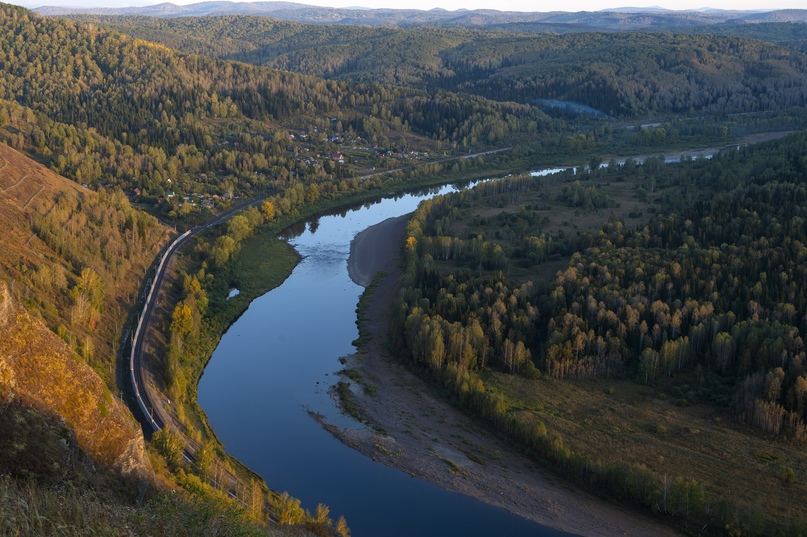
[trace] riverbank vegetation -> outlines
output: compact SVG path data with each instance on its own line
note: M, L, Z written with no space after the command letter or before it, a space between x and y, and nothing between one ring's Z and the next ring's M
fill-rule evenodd
M167 465L175 471L186 466L180 458L186 444L194 447L198 459L200 450L209 455L204 464L196 462L187 469L206 483L211 481L205 477L217 473L236 475L241 482L250 483L257 477L226 454L207 423L203 412L196 402L197 384L222 334L249 305L252 300L281 284L298 262L298 254L277 236L284 230L291 232L312 215L370 200L401 184L430 184L447 181L461 173L484 170L484 159L470 159L452 172L434 177L415 168L405 178L401 172L354 184L354 189L318 191L314 188L304 189L298 184L279 194L245 209L225 223L204 234L182 253L173 277L174 287L166 296L155 326L170 327L164 332L153 329L151 336L150 366L162 388L170 397L170 411L179 423L179 431L159 434L157 438L163 456L174 463ZM319 515L308 513L292 500L268 491L273 510L290 509L296 514L287 518L295 523L316 527ZM235 488L235 495L250 504L251 489ZM220 479L213 479L221 491L231 491L229 484ZM332 529L338 533L348 531L345 523L337 521ZM240 292L231 296L232 288ZM171 442L162 437L168 433Z
M243 211L222 225L205 234L191 247L185 249L174 279L175 284L165 308L172 312L157 323L169 327L165 340L155 332L154 370L159 371L164 388L176 406L178 416L189 428L189 435L198 442L215 438L196 403L196 386L212 353L222 334L246 309L252 300L281 284L291 272L299 258L290 245L277 237L284 231L292 233L310 217L411 188L440 184L500 170L501 163L494 157L457 160L449 170L438 164L417 167L408 171L377 175L362 181L354 180L344 189L335 188L319 190L314 184L305 189L299 183ZM238 289L238 293L230 297L231 289Z
M797 477L807 466L800 447L804 442L805 418L801 395L805 306L800 295L804 158L805 135L724 152L712 158L667 165L656 159L546 178L515 177L422 203L409 223L401 301L396 307L391 335L412 361L443 385L461 405L489 422L564 475L586 487L642 505L652 511L745 534L798 534L804 512L792 499L804 485Z

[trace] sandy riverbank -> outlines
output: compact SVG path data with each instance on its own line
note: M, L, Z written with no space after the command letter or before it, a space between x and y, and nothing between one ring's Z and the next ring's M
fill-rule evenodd
M362 352L349 358L347 366L360 371L365 379L378 388L371 397L358 388L354 390L356 399L373 428L345 430L326 425L330 431L344 442L373 459L449 490L469 495L545 525L583 536L600 537L619 535L642 536L671 536L677 533L636 512L609 504L578 489L538 467L536 463L502 441L453 406L445 402L432 386L407 371L385 352L389 310L400 276L397 259L407 217L386 220L357 235L352 244L348 265L351 278L359 285L367 286L379 270L389 272L380 283L369 306L366 327L373 336Z
M371 283L375 275L381 271L391 269L397 261L397 255L401 247L401 238L410 215L405 215L400 217L388 219L357 234L351 242L348 264L348 272L351 279L358 285L366 287Z

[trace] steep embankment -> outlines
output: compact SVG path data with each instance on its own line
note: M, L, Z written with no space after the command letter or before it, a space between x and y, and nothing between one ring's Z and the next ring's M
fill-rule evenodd
M59 197L69 195L82 196L86 195L95 196L90 191L75 183L52 172L4 144L0 144L0 227L3 231L0 240L3 247L0 251L0 275L10 279L19 278L22 264L30 266L41 263L43 259L55 263L57 253L37 236L33 220L38 215L47 214L54 206Z
M117 342L141 280L164 232L154 218L131 208L122 192L93 192L49 170L7 146L0 143L0 335L0 404L13 400L63 422L74 431L79 446L99 465L141 477L149 474L142 433L126 407L109 390L116 392L114 377Z
M45 325L58 334L99 373L110 387L114 387L114 361L127 313L134 304L140 282L154 257L166 231L153 217L132 208L123 192L103 189L94 192L54 173L4 144L0 145L0 279L7 281L11 295L23 304L29 313L42 319Z
M28 314L20 304L12 298L5 282L0 281L0 404L15 399L48 415L61 416L74 432L80 447L95 461L124 474L146 477L149 472L142 433L126 407L112 395L98 375L68 347L64 341L45 327L42 322Z

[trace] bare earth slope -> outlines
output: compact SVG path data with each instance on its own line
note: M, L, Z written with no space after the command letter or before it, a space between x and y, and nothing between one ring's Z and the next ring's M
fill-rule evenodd
M354 390L355 396L370 424L376 429L342 430L329 426L330 430L345 443L374 459L449 490L469 495L542 524L584 536L645 535L663 536L677 533L639 514L605 502L576 489L539 468L536 464L495 437L464 414L443 400L433 388L398 364L385 352L389 310L400 276L396 254L402 241L406 217L385 221L359 234L351 245L349 271L356 284L367 285L378 271L385 270L389 273L379 284L367 312L365 329L373 335L363 351L350 359L348 367L358 369L366 380L376 386L375 395L368 395L361 389Z

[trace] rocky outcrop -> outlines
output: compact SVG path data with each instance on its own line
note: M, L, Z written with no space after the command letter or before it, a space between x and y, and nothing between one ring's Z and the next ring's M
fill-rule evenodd
M8 313L10 306L10 296L8 288L4 282L0 282L0 330L7 324L8 320Z
M29 315L11 295L5 282L0 281L0 402L15 399L48 415L61 417L74 432L79 445L97 464L127 475L146 478L151 474L141 430L126 406L111 394L99 376L55 334L46 328L40 320Z

